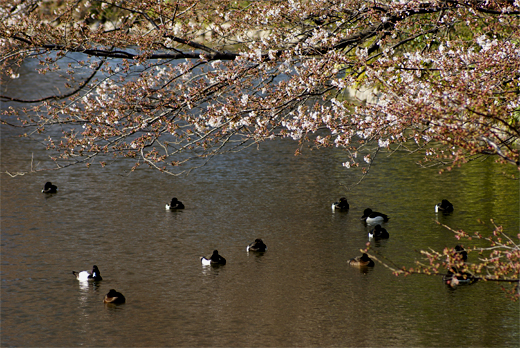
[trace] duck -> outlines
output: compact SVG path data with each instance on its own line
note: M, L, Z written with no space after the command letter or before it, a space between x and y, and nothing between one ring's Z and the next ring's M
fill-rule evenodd
M448 270L447 274L443 276L443 281L448 285L452 287L454 287L458 285L467 284L472 284L478 281L478 278L477 278L472 274L468 272L459 272L456 270L452 269L448 269Z
M57 186L52 184L51 182L46 182L45 186L44 184L44 189L42 189L41 193L57 193Z
M457 255L461 255L459 257L461 258L463 262L467 261L468 255L468 254L465 250L461 245L456 245L455 247L455 251Z
M472 284L478 280L474 275L468 272L460 271L457 267L453 267L448 268L447 274L443 276L443 281L448 285L454 287L461 284ZM459 264L463 264L467 261L468 255L464 248L460 245L456 245L454 249L455 253L454 258L459 260Z
M101 281L102 279L100 272L97 266L95 265L94 265L91 274L87 271L83 271L79 272L75 271L72 271L72 275L73 273L79 281Z
M255 241L249 244L246 249L247 252L251 251L254 252L265 252L267 249L267 247L262 240L263 239L255 239Z
M213 253L210 258L202 257L204 256L200 257L200 258L202 265L207 266L209 265L214 266L225 265L226 263L226 259L220 255L219 256L218 250L214 250Z
M364 210L364 213L360 220L364 220L367 224L376 225L374 224L379 224L384 222L388 222L389 218L387 215L379 212L375 212L373 211L369 208L368 208Z
M387 239L389 238L389 234L385 228L381 227L381 225L377 224L369 233L369 238L382 239Z
M180 209L184 209L185 208L184 204L175 197L171 200L170 204L166 204L165 208L168 210Z
M349 264L352 266L359 267L374 267L375 264L373 260L365 253L363 253L362 256L359 256L355 258L353 258L349 260Z
M440 211L446 214L454 211L454 208L452 203L445 199L444 199L441 201L442 202L435 205L435 213L437 213Z
M123 294L119 292L118 292L114 289L110 289L108 293L105 295L104 299L104 303L120 304L125 303L126 300Z
M334 211L336 210L345 211L349 210L349 204L346 198L345 197L341 197L339 200L339 202L334 202L332 205L332 210Z

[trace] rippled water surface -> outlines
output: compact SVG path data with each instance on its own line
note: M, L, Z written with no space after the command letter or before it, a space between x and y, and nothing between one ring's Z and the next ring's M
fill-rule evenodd
M519 344L519 305L508 300L497 284L478 283L449 290L438 277L395 277L379 263L366 274L348 266L347 259L358 255L368 241L367 230L359 219L367 206L388 214L390 239L373 244L373 249L399 265L411 265L419 256L416 250L432 247L438 250L458 243L451 232L434 223L436 219L458 229L488 233L491 218L515 236L519 229L519 183L502 175L504 168L489 161L477 161L438 176L436 169L418 169L414 158L397 153L390 157L380 156L365 180L355 187L359 174L340 165L346 159L340 150L304 151L302 156L294 157L295 142L274 140L243 152L220 157L186 177L171 177L146 168L128 175L124 162L101 168L76 168L17 176L1 175L1 346L263 346L272 347L307 346L378 346L449 347L466 346L511 347ZM29 171L32 155L36 164L47 156L32 143L19 141L14 131L2 126L1 151L2 172ZM95 284L80 285L70 271L90 269L98 264L104 280ZM228 261L227 265L216 269L202 267L198 257L210 254L216 248ZM125 294L127 303L119 306L103 305L103 296L113 288ZM455 204L455 212L448 216L436 216L432 207L445 197ZM262 238L270 249L263 255L246 254L246 245L256 238ZM345 194L351 205L349 213L332 213L330 204ZM175 195L186 205L185 211L166 211L163 206ZM58 194L46 195L39 192L47 180L59 186Z

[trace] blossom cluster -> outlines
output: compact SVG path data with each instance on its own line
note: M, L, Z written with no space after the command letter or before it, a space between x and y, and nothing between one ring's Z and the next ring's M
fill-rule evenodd
M393 1L377 5L358 0L255 2L246 3L218 0L208 3L190 0L159 4L131 0L116 5L105 2L99 8L88 2L66 0L50 14L40 3L31 8L22 3L0 12L5 24L0 28L1 66L8 76L17 77L18 65L37 59L39 74L58 74L64 80L65 92L54 93L36 100L24 100L5 94L1 99L18 104L3 111L3 120L18 117L20 124L45 132L54 126L63 130L62 136L47 139L48 148L58 152L57 161L93 164L98 156L130 157L173 175L199 165L214 155L277 137L286 137L318 147L332 146L346 150L341 164L348 168L372 164L375 152L403 144L423 151L425 160L451 165L463 163L475 155L494 155L505 162L519 166L518 139L520 126L520 24L518 3L483 2L466 4L440 2ZM32 105L30 110L18 106L24 103Z

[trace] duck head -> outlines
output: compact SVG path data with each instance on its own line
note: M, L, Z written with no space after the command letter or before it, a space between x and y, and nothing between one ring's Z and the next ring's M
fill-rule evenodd
M457 253L464 262L467 261L467 253L463 247L459 245L458 244L455 248L456 253Z
M362 217L360 218L363 220L364 220L373 212L372 209L368 208L366 209L365 209Z
M98 268L98 266L94 265L92 271L92 277L98 277L100 276L100 272Z

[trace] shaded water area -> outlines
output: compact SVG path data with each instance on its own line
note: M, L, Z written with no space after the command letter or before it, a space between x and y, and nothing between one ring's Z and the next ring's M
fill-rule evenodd
M458 229L489 234L491 218L513 237L519 232L519 182L502 175L503 170L516 171L489 161L476 161L438 176L437 169L418 169L415 157L399 153L379 156L366 179L356 186L360 174L341 166L345 156L339 149L304 150L302 156L293 156L296 144L290 141L271 141L242 152L221 156L188 176L173 177L145 168L127 175L128 163L120 162L106 167L76 168L12 177L1 175L1 346L237 346L288 347L303 346L510 347L519 345L519 304L509 301L496 283L481 283L450 289L437 277L416 276L398 277L379 264L365 274L347 264L368 241L367 229L359 219L367 206L388 214L390 239L374 243L372 249L400 265L412 266L419 249L452 247L458 243L451 232L436 224L436 220ZM30 141L19 141L14 130L1 126L1 171L27 171L33 154L35 163L45 160L47 154ZM96 284L81 285L71 274L71 270L89 270L96 263L104 279ZM217 248L228 264L219 268L202 268L198 256L209 255ZM103 296L112 288L124 293L128 302L119 306L103 305ZM446 216L434 214L434 205L445 197L455 205L455 213ZM245 246L256 238L263 238L269 249L262 255L248 254ZM347 196L352 209L345 213L333 213L329 205L342 196ZM184 211L168 211L163 208L174 195L187 206ZM40 192L45 182L50 180L60 188L57 194L45 195ZM476 261L477 255L470 254L469 262Z

